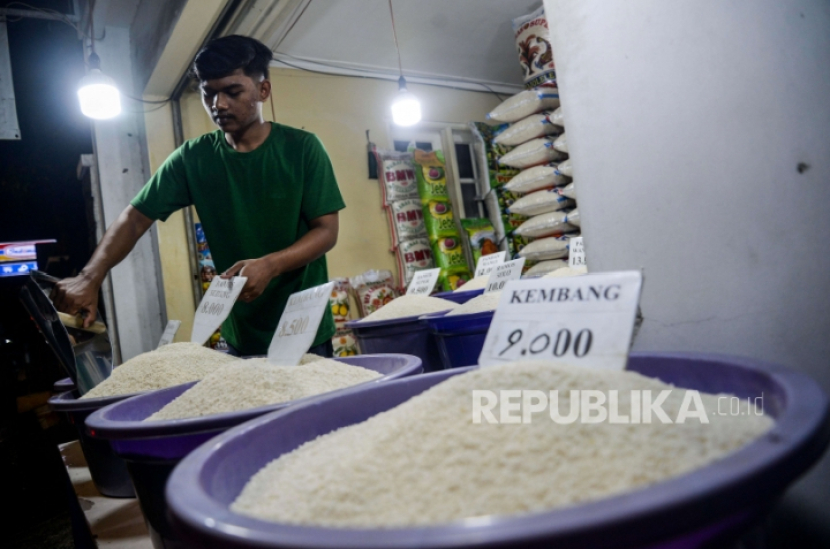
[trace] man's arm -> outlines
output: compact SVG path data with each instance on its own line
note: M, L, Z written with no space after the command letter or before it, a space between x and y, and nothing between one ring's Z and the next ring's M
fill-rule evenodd
M76 277L65 279L58 283L52 291L51 298L56 308L60 311L72 314L77 314L84 310L88 313L84 321L84 326L89 326L95 320L97 312L98 292L108 271L122 261L133 248L141 236L149 229L154 221L129 204L106 232L87 264Z
M236 275L249 278L239 298L245 302L249 302L260 296L272 279L283 273L300 268L310 263L323 255L334 247L337 241L339 228L339 221L338 212L317 217L309 222L310 230L294 244L284 249L259 258L239 261L232 266L222 274L222 278L229 278Z

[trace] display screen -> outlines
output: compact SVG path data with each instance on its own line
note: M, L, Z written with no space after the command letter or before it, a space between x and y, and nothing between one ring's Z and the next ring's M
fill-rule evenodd
M0 243L0 277L27 275L30 271L38 269L37 259L36 245L43 243L54 243L56 240L37 240L35 241L24 241Z

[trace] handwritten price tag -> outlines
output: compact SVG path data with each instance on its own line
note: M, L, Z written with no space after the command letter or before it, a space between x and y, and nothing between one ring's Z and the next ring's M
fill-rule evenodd
M573 268L580 266L586 266L584 245L583 244L583 237L575 237L570 239L568 243L569 249L569 267Z
M484 293L502 291L508 281L520 279L523 267L525 262L525 258L520 258L496 266L491 273Z
M439 268L419 270L414 275L412 280L409 285L406 292L407 295L430 295L432 292L438 279L440 272Z
M297 365L302 357L309 349L314 341L325 311L329 306L329 299L335 282L330 282L325 284L292 294L289 298L269 347L267 356L269 362L282 365Z
M217 276L213 279L197 309L190 341L195 343L204 344L228 316L234 304L247 281L247 277L234 277L230 279L223 279Z
M161 337L157 347L160 347L172 343L173 340L182 322L178 320L169 320L167 325Z
M482 367L519 360L553 360L597 369L620 370L625 369L642 283L642 274L637 271L626 271L565 278L514 280L506 285L485 340L479 363Z
M506 254L505 250L497 253L485 255L480 257L477 264L474 276L476 277L483 276L490 274L495 267L505 262Z

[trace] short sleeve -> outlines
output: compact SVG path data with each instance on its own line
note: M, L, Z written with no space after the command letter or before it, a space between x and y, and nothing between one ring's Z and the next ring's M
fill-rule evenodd
M193 203L187 183L187 174L183 154L184 145L172 153L131 202L132 206L151 219L165 221L172 213Z
M308 134L304 152L304 187L302 203L302 215L308 221L340 210L345 208L345 203L339 190L330 159L317 135Z

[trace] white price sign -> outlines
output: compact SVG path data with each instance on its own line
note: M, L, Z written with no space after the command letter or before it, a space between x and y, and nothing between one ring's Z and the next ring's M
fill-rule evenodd
M571 277L511 281L503 291L479 359L479 364L484 367L519 360L548 360L559 361L596 369L623 370L626 364L642 283L642 274L636 270Z
M204 344L228 316L234 304L247 281L247 277L234 277L230 279L225 279L215 276L204 295L196 311L190 341L195 343Z
M438 279L440 272L440 268L434 268L417 271L414 275L413 278L408 287L406 293L408 295L430 295L432 292Z
M505 250L492 254L484 255L479 258L474 275L475 277L484 276L490 274L495 267L505 262L506 254Z
M569 267L572 268L582 266L586 266L584 245L583 244L583 237L575 237L570 239L568 243L569 251Z
M502 291L508 281L520 279L525 262L525 258L520 258L496 266L490 274L484 293Z
M329 306L329 299L335 282L330 282L291 295L279 321L267 353L268 361L275 364L286 365L297 365L302 357L310 348L315 338L324 313Z
M169 320L167 325L161 337L157 347L160 347L172 343L173 340L182 322L178 320Z

